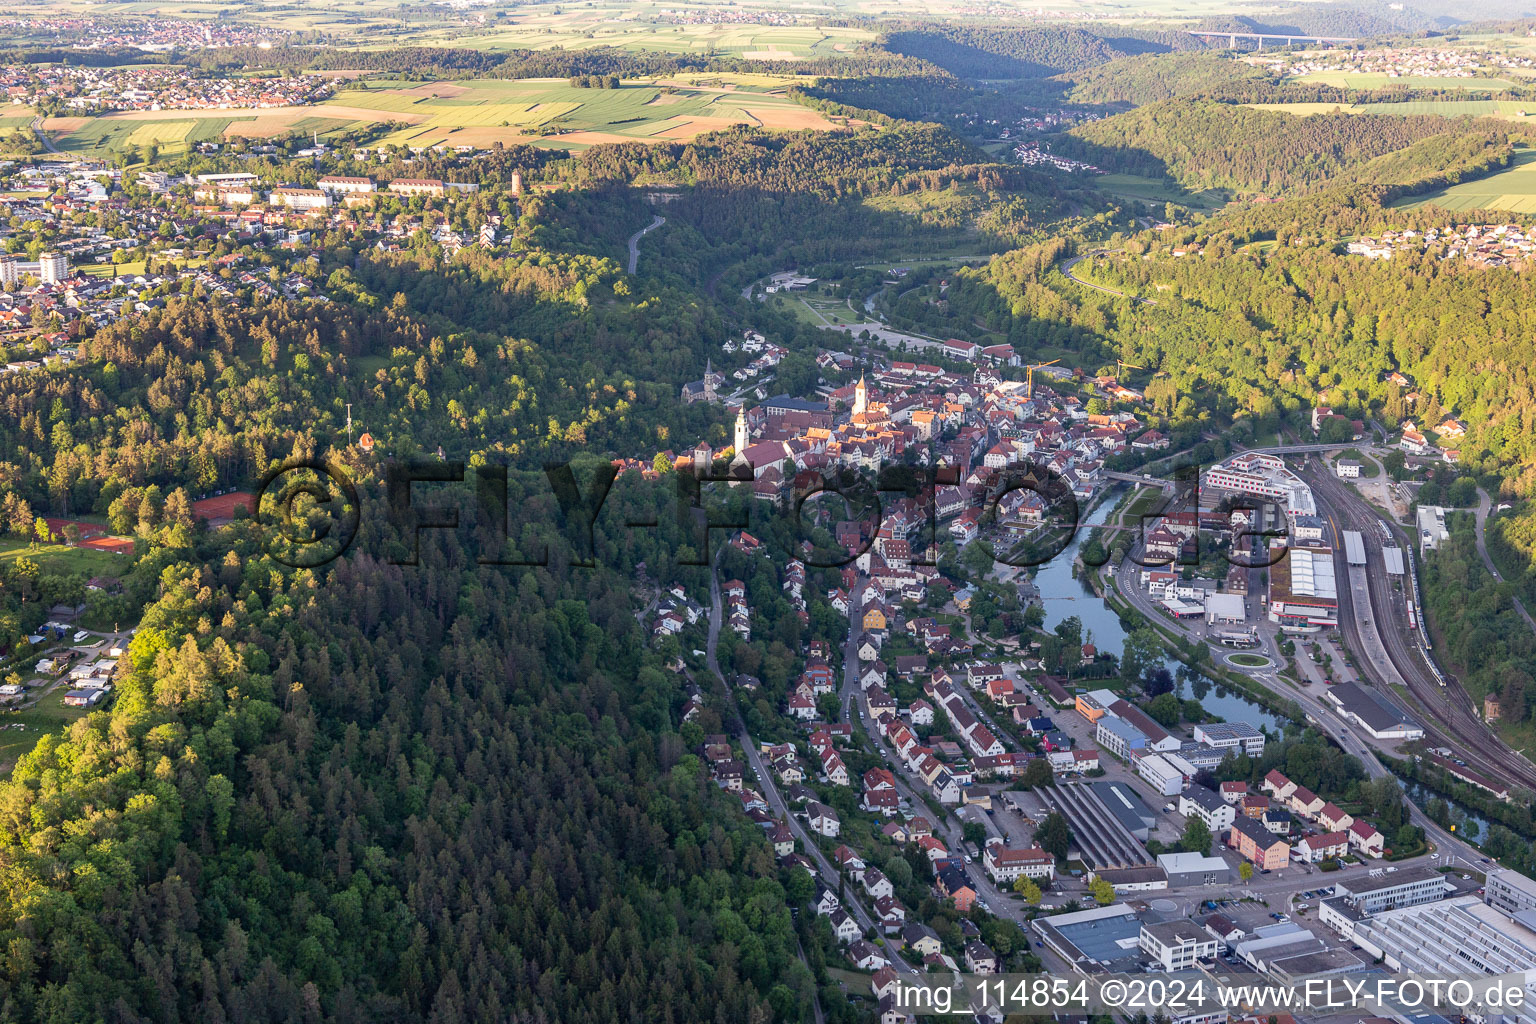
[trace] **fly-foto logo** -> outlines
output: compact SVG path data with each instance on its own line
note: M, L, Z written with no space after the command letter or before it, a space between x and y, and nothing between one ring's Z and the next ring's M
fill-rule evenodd
M1023 463L989 474L984 487L967 487L954 467L888 465L874 472L799 470L764 501L711 501L708 496L719 486L762 496L749 469L739 466L723 473L670 473L673 504L689 550L700 553L679 563L705 565L716 538L742 530L793 541L782 554L814 568L841 568L874 553L912 565L934 566L944 541L980 546L994 562L1018 568L1045 565L1072 546L1083 523L1079 497L1060 474L1044 463ZM383 472L384 511L405 549L386 558L394 565L419 565L424 532L460 530L466 499L476 512L475 562L487 566L548 566L548 548L513 555L508 466L430 459L387 461ZM329 459L295 457L271 469L257 486L257 519L267 530L269 552L275 560L294 567L317 568L345 554L356 542L363 522L359 490L345 466ZM1077 555L1094 568L1109 560L1117 534L1132 534L1126 557L1146 568L1198 567L1211 548L1201 540L1200 469L1186 466L1161 485L1165 496L1156 509L1118 516L1100 527L1106 541ZM598 463L583 488L569 462L545 464L542 475L559 508L574 555L566 565L596 568L594 532L620 473L613 463ZM1284 558L1290 523L1283 509L1266 499L1238 495L1219 502L1227 537L1213 548L1229 565L1267 567ZM430 501L418 500L425 485L467 485L471 493L434 493ZM657 529L660 520L624 519L624 529Z

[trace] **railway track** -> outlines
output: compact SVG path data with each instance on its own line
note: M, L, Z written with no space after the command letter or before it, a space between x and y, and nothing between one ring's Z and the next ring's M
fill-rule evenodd
M1387 658L1416 703L1427 734L1443 745L1455 746L1472 769L1506 784L1536 790L1536 766L1501 741L1478 716L1470 696L1454 676L1447 675L1447 684L1442 688L1420 650L1405 638L1406 604L1394 595L1390 580L1382 571L1365 572L1369 608L1357 609L1342 597L1348 588L1341 585L1340 626L1359 656L1361 670L1386 693L1390 693L1389 681L1378 677L1366 654L1358 617L1368 613ZM1349 529L1360 532L1365 542L1368 565L1381 566L1383 541L1380 515L1325 471L1314 471L1310 461L1302 472L1336 530ZM1335 559L1340 581L1348 579L1348 567L1344 563L1341 538L1335 537ZM1405 547L1411 542L1393 523L1387 524L1392 538Z

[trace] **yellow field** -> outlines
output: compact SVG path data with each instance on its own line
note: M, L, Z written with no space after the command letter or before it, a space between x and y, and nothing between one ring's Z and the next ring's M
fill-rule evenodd
M367 81L319 104L277 109L173 110L124 112L97 117L48 118L43 127L67 151L93 156L133 147L184 150L189 143L216 138L270 138L312 131L324 132L373 124L400 124L381 142L416 147L439 145L488 147L496 143L557 144L567 149L618 141L687 141L702 133L744 124L776 130L822 130L834 126L826 117L789 99L784 93L790 80L773 75L698 75L624 82L619 89L576 89L565 79L479 80L402 85Z

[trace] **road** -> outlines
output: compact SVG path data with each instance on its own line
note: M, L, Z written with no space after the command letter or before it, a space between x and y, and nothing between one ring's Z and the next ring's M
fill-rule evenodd
M1488 552L1485 543L1485 525L1491 509L1491 498L1485 490L1478 488L1479 503L1474 513L1475 519L1475 540L1477 550L1485 566L1496 581L1503 581ZM1511 601L1518 612L1533 632L1536 632L1536 623L1518 596L1511 594Z
M761 757L759 747L747 731L745 724L739 715L735 715L736 733L748 765L757 778L759 787L773 814L787 823L805 852L816 865L823 881L836 890L839 874L800 820L791 813L778 788L771 772ZM707 668L733 708L734 701L717 661L718 639L723 619L723 602L718 577L718 554L711 567L711 604L706 653ZM843 905L859 924L862 930L879 932L876 920L864 905L862 892L855 886L844 886ZM916 974L916 970L900 956L892 956L892 966L903 973Z
M1118 250L1106 250L1100 249L1064 260L1059 266L1061 273L1070 280L1083 286L1121 298L1132 298L1136 303L1151 305L1156 303L1152 300L1130 296L1125 292L1079 278L1072 273L1072 268L1085 259L1102 255Z
M1410 643L1402 595L1394 595L1390 577L1369 567L1381 565L1381 515L1326 470L1314 471L1309 464L1300 474L1311 485L1321 514L1335 521L1335 527L1359 530L1364 540L1369 568L1362 573L1369 593L1364 607L1356 607L1355 588L1340 591L1340 627L1346 636L1355 635L1366 674L1385 692L1398 680L1426 713L1418 715L1428 732L1452 741L1471 768L1522 789L1536 788L1536 766L1502 742L1482 721L1470 696L1454 676L1446 673L1448 684L1442 688L1415 641ZM1390 670L1377 659L1374 641L1379 642L1390 664ZM1399 543L1409 539L1399 534L1395 524L1388 524ZM1339 555L1336 570L1348 572Z
M654 215L650 224L630 236L628 240L628 256L627 273L633 276L637 271L640 253L639 248L640 240L647 234L665 224L665 218L659 215Z
M33 118L29 125L30 129L34 132L48 152L52 154L59 154L61 152L43 130L43 118L39 115Z
M1350 723L1339 717L1321 695L1290 685L1279 677L1278 668L1285 663L1278 645L1278 631L1271 628L1260 628L1260 647L1248 649L1270 658L1272 668L1256 670L1228 664L1229 668L1246 674L1283 699L1293 700L1300 705L1314 727L1361 763L1368 777L1377 778L1392 774L1378 758L1378 749ZM1128 557L1115 572L1115 589L1144 615L1197 641L1204 639L1158 611L1149 596L1136 582L1140 567ZM1411 821L1422 828L1444 857L1453 853L1470 866L1479 864L1481 853L1441 827L1410 802L1409 809ZM1287 884L1261 883L1256 879L1244 887L1258 891L1268 888L1285 889ZM1221 659L1232 651L1212 647L1212 658ZM1293 881L1288 888L1308 889L1316 886Z

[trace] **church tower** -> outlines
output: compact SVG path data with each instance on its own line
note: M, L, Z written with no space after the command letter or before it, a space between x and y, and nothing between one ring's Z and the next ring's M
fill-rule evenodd
M707 357L706 366L706 371L703 378L703 390L705 401L712 403L716 400L715 385L715 378L712 369L712 359Z
M854 402L852 411L855 416L866 412L868 401L868 391L864 376L862 374L856 386Z
M734 443L737 460L744 460L744 452L750 444L750 437L745 412L744 403L738 410L738 414L735 422Z

